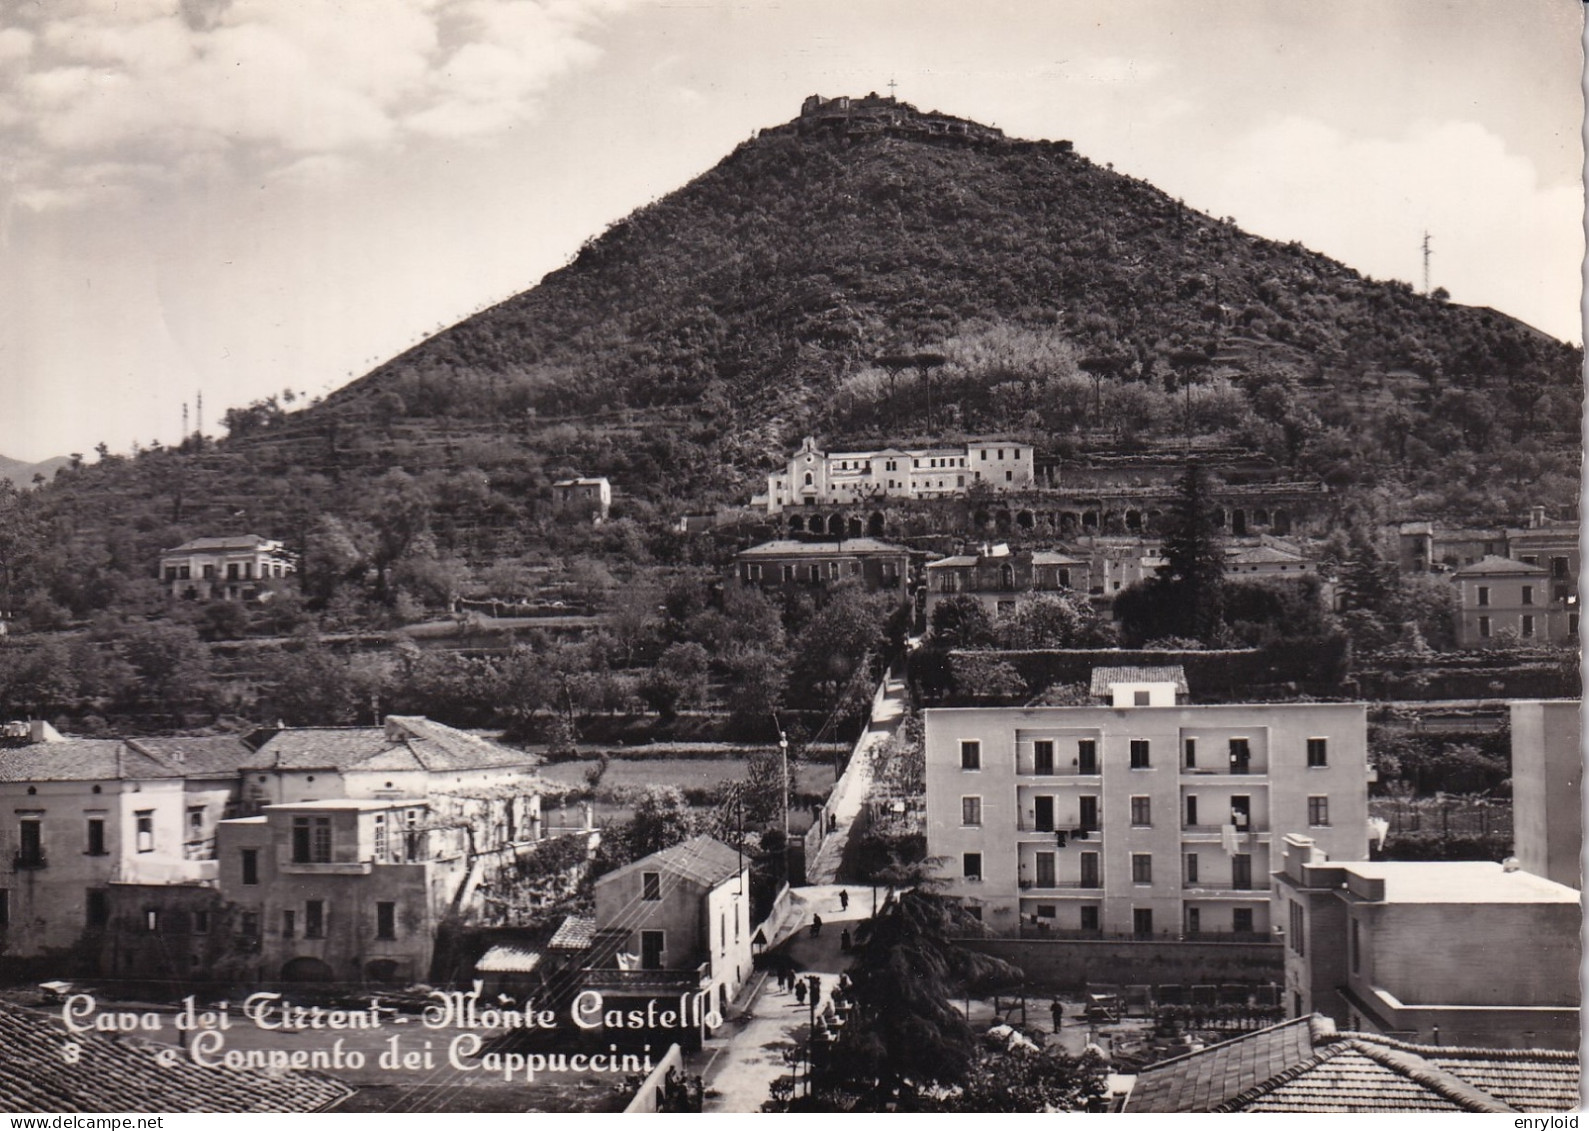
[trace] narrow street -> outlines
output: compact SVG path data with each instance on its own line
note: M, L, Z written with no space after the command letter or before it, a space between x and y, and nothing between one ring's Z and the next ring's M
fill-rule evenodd
M869 794L873 779L871 755L877 746L889 740L898 730L904 715L906 691L902 662L896 662L884 675L884 695L876 704L867 729L852 756L852 771L842 794L834 798L832 811L837 820L837 827L825 837L815 858L807 863L807 878L812 885L833 884L836 880L854 821Z

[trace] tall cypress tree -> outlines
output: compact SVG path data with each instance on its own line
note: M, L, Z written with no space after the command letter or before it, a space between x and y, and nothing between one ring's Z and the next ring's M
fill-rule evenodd
M1211 496L1207 475L1199 464L1192 461L1181 478L1166 527L1162 551L1166 560L1154 582L1162 591L1169 633L1210 642L1219 634L1223 609L1224 554L1220 539L1217 508Z

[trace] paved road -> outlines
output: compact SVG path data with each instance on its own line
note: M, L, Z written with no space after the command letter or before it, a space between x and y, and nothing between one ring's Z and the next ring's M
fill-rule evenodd
M775 1079L795 1073L786 1054L797 1054L808 1038L811 1006L799 1002L794 991L779 988L775 978L763 972L751 992L742 1019L723 1028L705 1047L706 1065L702 1072L706 1089L706 1112L759 1112ZM787 954L799 968L820 977L823 994L816 1007L819 1014L828 1002L839 973L848 967L851 958L841 948L842 933L871 915L871 888L828 885L796 889L791 894L791 913L783 918L783 934L769 949ZM810 935L811 918L819 913L824 921L819 937ZM849 910L841 908L840 891L849 894Z
M852 756L851 771L843 792L833 799L832 813L837 819L837 827L825 837L814 860L807 863L807 877L813 885L827 885L835 882L855 819L869 794L872 783L872 752L897 732L903 718L906 694L902 668L891 668L884 677L884 696L876 703L869 725Z

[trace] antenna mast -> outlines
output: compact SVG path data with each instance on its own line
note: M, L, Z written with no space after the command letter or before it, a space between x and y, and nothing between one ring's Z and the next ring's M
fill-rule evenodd
M1430 259L1431 255L1430 234L1425 230L1422 243L1423 271L1423 292L1426 296L1430 294Z
M203 408L202 391L197 392L197 425L196 430L202 440L204 428L203 419Z

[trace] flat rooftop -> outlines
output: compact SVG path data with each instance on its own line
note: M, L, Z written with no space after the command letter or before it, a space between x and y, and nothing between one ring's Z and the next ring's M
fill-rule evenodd
M1559 883L1521 870L1507 872L1500 863L1485 861L1381 861L1377 862L1343 862L1338 865L1351 877L1383 881L1385 902L1398 903L1463 904L1580 903L1581 892Z

